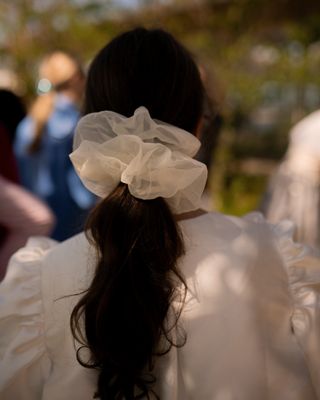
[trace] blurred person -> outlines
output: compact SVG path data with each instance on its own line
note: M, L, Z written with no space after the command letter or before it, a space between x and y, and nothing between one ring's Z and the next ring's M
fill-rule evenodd
M285 219L291 220L295 225L295 239L298 241L320 249L320 109L307 116L295 125L290 132L289 137L289 145L285 157L272 177L267 190L262 201L261 210L269 221L275 223Z
M12 258L6 278L0 288L1 307L0 312L0 396L2 400L57 399L61 400L98 398L104 400L160 399L299 400L317 400L320 395L320 289L319 285L320 259L309 249L291 242L291 224L270 225L257 213L241 218L206 212L199 208L207 176L206 166L193 158L200 146L197 136L203 113L203 88L198 69L188 51L166 31L138 28L119 35L98 52L91 65L88 76L83 117L77 126L71 159L84 184L101 198L88 220L86 232L60 244L44 238L31 241Z
M4 125L0 122L0 174L12 182L19 183L19 177L17 165L14 155L10 139L10 135Z
M20 186L5 178L0 174L0 263L0 281L4 278L9 260L13 253L26 244L27 240L32 236L41 236L50 234L54 223L54 217L46 205L30 193L20 187Z
M46 235L50 233L54 223L54 218L47 206L19 186L19 179L16 162L14 156L12 146L13 134L19 121L24 117L24 108L20 98L13 93L9 91L0 90L0 99L5 101L1 102L0 121L0 281L4 277L10 256L21 247L25 245L30 236L39 235Z
M0 89L0 105L1 103L0 112L0 120L6 129L8 134L9 134L10 142L14 144L16 130L18 125L21 121L26 115L26 109L24 104L21 98L12 91L8 89Z
M60 51L56 51L46 56L40 65L39 72L38 92L42 92L32 105L28 116L19 125L16 133L15 148L15 153L17 157L22 183L27 189L44 200L51 208L56 218L56 225L51 236L58 240L64 240L83 229L83 224L89 210L95 202L95 198L82 184L75 172L69 159L69 154L72 148L74 129L79 117L79 105L82 99L85 77L84 73L80 64L73 56Z
M13 145L16 128L26 115L26 110L22 99L9 89L0 89L0 147L0 174L11 181L16 183L20 183L17 165L13 151Z

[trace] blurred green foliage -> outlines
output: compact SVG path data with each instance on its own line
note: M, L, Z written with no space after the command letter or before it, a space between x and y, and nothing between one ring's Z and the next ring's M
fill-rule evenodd
M272 168L264 168L265 160L274 160L274 167L285 151L290 127L300 118L320 106L320 5L318 0L284 0L273 2L266 0L209 0L187 1L175 0L163 2L149 0L139 1L143 5L138 9L118 9L117 1L81 0L13 0L0 3L0 68L7 67L16 71L22 82L22 90L27 102L35 96L34 87L37 63L44 54L56 48L77 53L87 64L97 50L117 33L138 25L150 27L163 27L171 32L191 49L205 72L208 91L224 121L219 145L215 153L215 161L210 176L210 186L216 207L225 212L241 214L257 207ZM241 166L248 159L261 160L259 169L244 170Z

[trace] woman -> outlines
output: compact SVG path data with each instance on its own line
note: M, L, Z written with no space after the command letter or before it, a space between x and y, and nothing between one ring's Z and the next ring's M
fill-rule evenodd
M22 183L27 189L45 201L53 212L56 218L56 224L52 233L53 238L60 241L64 240L83 229L83 225L89 211L95 202L95 197L84 188L74 170L68 156L72 149L74 130L80 116L79 107L83 95L85 76L80 64L75 58L68 54L60 51L55 51L44 58L39 69L38 97L32 105L29 114L19 125L17 129L15 143L15 151Z
M87 187L103 198L89 217L86 236L81 234L59 245L47 239L33 240L13 258L1 290L2 307L0 312L1 346L0 399L127 399L150 398L171 399L312 400L320 397L319 288L320 262L307 250L291 242L289 223L275 227L267 225L257 214L242 219L204 212L198 208L206 176L206 168L192 158L201 143L189 132L196 134L201 124L203 89L197 68L189 54L172 36L161 30L147 30L139 28L121 35L110 42L95 58L89 70L85 102L85 115L78 126L71 158L79 175Z

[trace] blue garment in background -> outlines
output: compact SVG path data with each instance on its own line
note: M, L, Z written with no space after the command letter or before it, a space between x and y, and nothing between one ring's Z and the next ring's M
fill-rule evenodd
M34 136L34 121L28 116L18 125L14 148L18 163L19 171L22 184L33 193L41 198L50 206L56 217L57 223L52 235L53 239L64 240L83 229L84 222L90 209L96 201L96 197L83 186L72 165L68 155L72 152L72 146L74 130L80 116L78 109L66 96L58 94L55 99L54 109L49 119L44 131L39 151L33 154L29 154L29 148Z

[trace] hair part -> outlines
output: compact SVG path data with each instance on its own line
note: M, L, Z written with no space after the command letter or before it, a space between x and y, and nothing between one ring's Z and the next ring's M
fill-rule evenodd
M160 120L179 127L194 134L201 116L203 108L204 91L199 71L189 52L168 33L160 29L149 30L138 28L120 35L113 40L97 54L91 65L88 73L83 114L107 110L117 112L129 118L139 106L146 106L152 118Z

